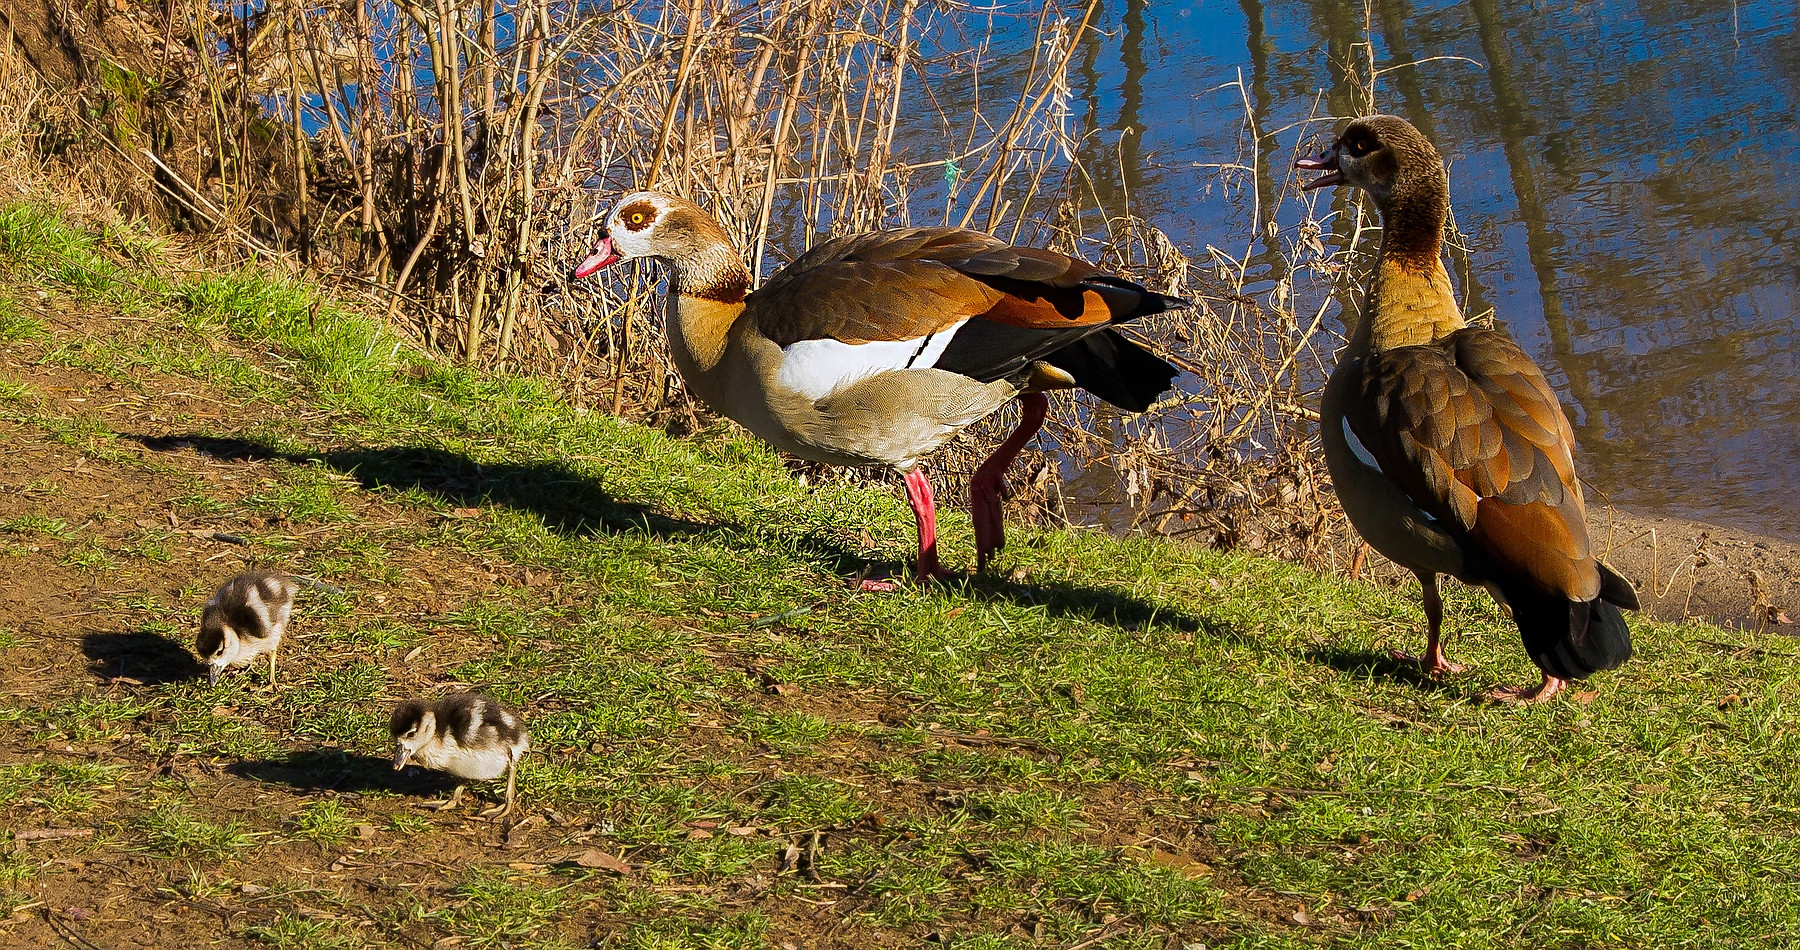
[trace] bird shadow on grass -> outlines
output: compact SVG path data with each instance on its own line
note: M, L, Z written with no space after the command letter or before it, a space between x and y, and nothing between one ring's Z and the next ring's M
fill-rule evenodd
M1426 673L1418 665L1394 658L1389 652L1366 649L1351 649L1328 647L1305 651L1302 656L1309 661L1356 677L1370 677L1399 682L1435 692L1459 693L1466 692L1455 683L1455 678L1437 678Z
M1129 630L1164 627L1183 633L1250 646L1260 645L1235 624L1217 621L1123 593L1117 589L1057 581L1035 583L974 577L962 585L962 590L974 598L993 601L1009 601L1025 607L1042 607L1053 617L1085 619Z
M81 637L81 649L90 661L90 671L97 676L107 678L127 678L148 685L190 680L202 676L206 671L185 645L166 636L147 631L87 633Z
M322 464L356 480L367 490L423 491L450 507L497 505L536 514L552 532L568 535L641 532L661 538L733 530L736 525L708 523L673 517L644 505L617 500L591 478L558 461L483 464L457 453L426 446L361 447L317 452L286 452L270 444L246 439L191 435L132 437L154 451L190 450L221 461L283 461L294 465Z
M703 536L719 539L752 553L764 549L768 530L755 531L732 521L706 522L671 516L649 506L612 497L593 477L557 460L484 464L457 453L433 446L401 445L350 448L313 452L285 450L271 443L239 438L189 434L132 437L154 451L190 450L223 461L284 461L295 465L323 464L354 479L367 490L422 491L449 507L503 506L536 515L552 532L572 536L642 533L664 540ZM1089 619L1127 628L1166 624L1179 631L1244 642L1244 635L1229 625L1219 624L1108 588L1058 582L1031 583L973 577L950 588L983 600L1001 600L1044 608L1055 616ZM878 575L895 564L863 557L818 531L808 531L797 535L793 546L822 569L848 580Z
M226 766L226 771L239 777L268 784L282 785L303 791L364 792L382 791L429 797L448 794L458 783L453 777L426 769L411 768L395 772L390 760L334 748L319 748L292 752L284 758L243 761Z

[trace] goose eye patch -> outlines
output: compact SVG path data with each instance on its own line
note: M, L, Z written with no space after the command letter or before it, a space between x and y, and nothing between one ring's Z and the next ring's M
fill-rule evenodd
M620 217L627 230L635 232L643 229L649 225L655 216L655 207L645 202L640 202L627 207L621 210Z

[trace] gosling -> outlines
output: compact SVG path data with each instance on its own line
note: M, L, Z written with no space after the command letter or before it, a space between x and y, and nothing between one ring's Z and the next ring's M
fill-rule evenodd
M303 580L290 575L264 571L249 571L227 580L204 607L195 650L209 669L210 682L215 686L226 669L250 665L254 658L264 653L269 655L269 684L272 689L276 681L276 661L282 636L290 618L295 594Z
M445 772L465 781L490 781L507 776L504 804L481 811L480 817L500 818L513 812L517 763L530 749L530 737L520 714L487 694L460 691L433 701L412 699L401 702L392 713L389 729L395 741L394 768L397 772L411 762ZM459 804L465 786L459 783L448 800L434 804L438 810L448 810Z

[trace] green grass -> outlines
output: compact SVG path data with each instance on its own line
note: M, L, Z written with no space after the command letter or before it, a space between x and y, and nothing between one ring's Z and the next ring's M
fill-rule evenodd
M61 538L66 532L69 525L64 521L39 515L28 514L15 518L0 521L0 530L8 533L26 535L39 535L54 538Z
M353 824L342 804L334 799L314 802L302 808L290 822L290 827L296 836L312 841L324 847L339 843L349 838L353 829Z
M283 911L267 923L250 926L243 933L252 939L284 950L351 950L368 945L354 930L336 921L314 920L297 913Z
M240 440L267 455L232 495L197 479L166 499L183 518L265 518L278 524L258 546L345 586L343 597L307 593L277 691L256 674L158 684L135 696L69 692L12 708L34 742L142 742L162 755L288 765L322 785L384 766L386 712L398 697L466 683L524 707L537 751L520 770L520 798L527 815L557 814L548 853L481 847L470 866L396 899L411 945L510 946L747 947L779 945L811 908L844 926L851 944L967 947L1730 947L1800 942L1800 665L1779 637L1637 621L1638 658L1581 696L1534 709L1497 708L1480 700L1486 686L1534 676L1499 610L1474 591L1448 591L1452 652L1477 672L1426 684L1384 658L1386 648L1418 646L1417 592L1356 585L1254 557L1080 531L1014 529L997 577L1024 565L1026 581L987 579L878 598L850 590L862 567L905 557L912 525L890 491L837 483L801 486L766 448L719 426L686 440L563 405L544 383L438 366L308 286L246 270L194 279L170 291L157 342L68 343L69 360L193 378L269 414L236 428L213 420L194 436ZM387 809L399 797L372 781L356 805L266 783L282 806L251 817L207 812L209 785L159 782L151 799L121 806L126 839L152 853L217 865L245 859L251 841L352 849L350 808ZM0 257L59 281L56 254L99 255L106 239L74 240L29 215L0 216ZM335 947L387 941L380 933L281 910L241 932L272 946ZM396 809L369 813L380 846L427 851L461 819ZM51 540L73 567L104 570L64 520L26 514L0 524L16 540ZM32 416L20 422L66 444L105 449L124 441L97 418ZM180 547L149 528L110 550L109 588ZM38 774L0 772L0 804L57 809ZM628 877L550 864L590 847L630 857ZM119 605L191 637L176 605L117 595ZM274 363L199 352L204 333L247 339ZM946 511L943 542L952 561L970 553L967 519ZM447 602L428 611L406 597L442 588ZM211 592L196 581L180 610Z
M59 814L87 811L94 806L96 796L110 790L118 778L121 767L75 762L50 762L0 766L0 806L12 809L43 808Z
M585 899L570 884L554 885L524 880L498 871L477 870L470 873L454 890L455 901L449 906L430 915L462 940L461 945L473 948L506 947L525 940L535 947L553 948L562 945L559 941L539 937L545 928L576 910Z
M48 332L41 321L34 317L21 313L15 300L9 297L0 297L0 342L13 342L38 340L48 336ZM2 398L17 398L9 396Z
M236 820L216 821L194 815L191 807L169 802L138 817L133 823L150 851L164 856L221 859L239 853L253 843L255 836Z

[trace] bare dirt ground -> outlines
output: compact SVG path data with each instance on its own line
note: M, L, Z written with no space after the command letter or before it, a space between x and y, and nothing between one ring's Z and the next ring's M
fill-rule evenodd
M1641 516L1614 509L1596 509L1590 517L1595 539L1607 561L1636 584L1646 614L1665 620L1703 619L1725 627L1800 635L1800 560L1800 544L1744 531L1674 518Z

